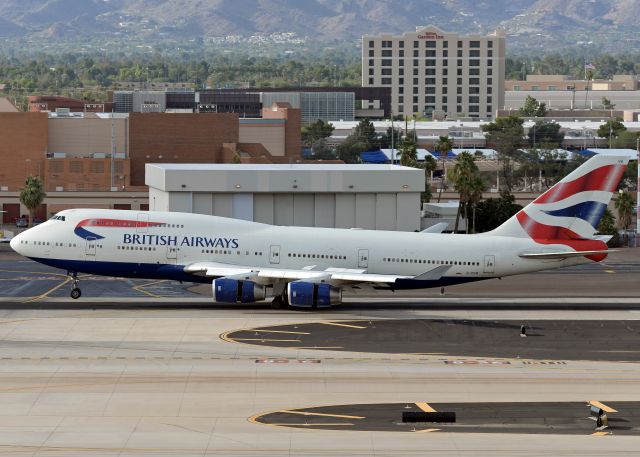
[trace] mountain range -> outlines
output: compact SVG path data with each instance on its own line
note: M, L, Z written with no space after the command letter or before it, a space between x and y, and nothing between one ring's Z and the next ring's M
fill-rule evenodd
M636 24L640 21L640 0L250 0L0 0L0 37L53 40L68 40L107 36L143 39L165 38L176 39L191 39L290 32L306 40L331 41L358 40L363 34L398 33L414 30L418 26L433 24L444 30L462 33L487 33L501 26L507 31L510 48L564 47L591 41L603 49L638 50L640 38Z

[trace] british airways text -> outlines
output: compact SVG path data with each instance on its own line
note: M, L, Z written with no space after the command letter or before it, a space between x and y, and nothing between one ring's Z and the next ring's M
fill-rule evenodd
M182 237L181 239L176 236L164 235L134 234L123 234L123 244L145 245L168 246L206 247L213 248L224 248L235 249L239 247L238 239L222 238L196 237Z

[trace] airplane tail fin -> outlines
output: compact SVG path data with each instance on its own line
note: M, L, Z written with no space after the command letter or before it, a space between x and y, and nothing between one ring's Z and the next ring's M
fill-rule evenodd
M628 157L600 155L591 158L504 223L490 233L491 235L533 239L538 244L563 244L577 250L607 249L603 241L594 239L596 228L615 191L629 161Z

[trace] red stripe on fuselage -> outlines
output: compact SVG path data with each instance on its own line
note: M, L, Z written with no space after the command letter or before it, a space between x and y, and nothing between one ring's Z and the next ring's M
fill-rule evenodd
M543 244L559 244L568 246L577 251L607 250L607 244L599 240L589 240L583 239L576 233L566 228L557 226L551 226L537 222L527 215L524 211L520 211L516 216L522 227L536 243ZM586 256L588 259L599 262L606 258L608 254L595 254Z
M620 180L625 169L624 165L607 165L594 170L575 180L563 183L559 183L537 198L533 203L552 203L560 201L570 196L580 192L591 191L602 191L613 192L616 188Z
M130 228L151 227L164 225L162 224L164 223L156 222L134 221L128 220L106 219L85 219L78 223L76 227L107 227Z

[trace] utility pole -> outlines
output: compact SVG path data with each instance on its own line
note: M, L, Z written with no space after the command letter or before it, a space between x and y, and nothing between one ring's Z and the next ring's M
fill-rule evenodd
M115 191L115 149L116 151L115 142L115 133L114 114L112 110L111 117L111 150L110 171L111 175L110 184L110 191Z
M640 232L640 136L636 140L637 160L637 185L636 208L636 242L635 244L637 248L639 246Z

